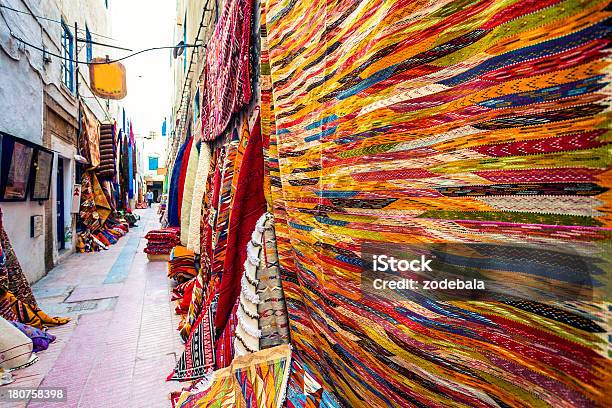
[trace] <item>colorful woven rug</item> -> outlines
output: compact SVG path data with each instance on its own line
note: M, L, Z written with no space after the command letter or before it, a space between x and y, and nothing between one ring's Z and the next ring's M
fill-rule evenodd
M209 389L194 394L183 393L176 406L182 408L189 408L196 407L203 408L208 407L249 408L253 407L264 408L280 408L284 404L291 363L291 348L287 345L283 345L236 358L229 367L214 372Z
M179 210L180 206L179 193L179 179L180 179L183 160L189 160L185 157L187 148L191 139L189 139L184 143L182 144L178 152L172 168L168 197L168 205L167 214L169 227L176 227L180 226L180 217Z
M486 407L515 406L585 407L607 406L606 389L612 371L608 354L606 304L583 300L549 304L533 301L483 302L441 302L407 293L405 302L360 297L362 247L369 242L424 243L485 243L500 246L538 245L610 253L610 216L609 85L608 51L611 31L609 2L584 0L418 1L293 1L265 0L262 33L262 75L270 71L271 86L262 85L262 128L270 186L270 200L275 217L281 275L288 308L292 341L312 378L335 395L341 405L354 407L455 406Z
M18 299L34 306L38 306L33 295L31 287L24 272L23 271L15 253L3 223L3 213L0 208L0 250L2 254L0 265L0 290L9 291ZM7 316L7 320L14 320L9 318Z
M206 85L203 89L203 107L202 118L203 140L209 141L217 138L226 130L233 116L250 101L252 95L251 84L251 62L249 53L251 45L251 22L253 10L253 0L236 0L225 2L213 35L207 47L206 60Z
M191 210L187 247L192 250L198 255L200 252L200 223L202 216L203 204L211 158L211 149L209 144L203 142L201 145L194 187Z
M184 192L181 205L181 241L182 245L187 246L190 231L191 211L197 172L200 152L200 142L194 142L189 156L185 178L184 188Z

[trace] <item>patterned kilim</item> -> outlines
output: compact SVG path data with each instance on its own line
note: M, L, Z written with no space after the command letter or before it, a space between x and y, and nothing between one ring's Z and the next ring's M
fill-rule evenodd
M200 407L255 408L280 408L284 402L291 365L291 348L287 345L283 345L236 358L229 367L216 371L213 375L210 387L204 391L191 394L185 392L178 401L177 407L184 408Z
M21 267L5 229L4 229L2 208L0 211L0 250L1 254L0 265L0 291L7 291L12 293L17 299L36 307L37 303L33 295L31 287L24 272ZM0 311L5 308L0 307Z
M453 406L472 407L526 406L581 407L610 405L605 396L611 368L607 353L607 306L594 302L541 303L536 301L478 302L459 301L441 302L413 295L409 303L359 297L361 250L366 242L473 243L590 247L608 253L612 218L610 214L609 86L608 55L612 11L607 2L585 0L383 1L265 0L262 16L262 127L282 278L289 316L292 341L312 379L333 392L342 405L357 407Z

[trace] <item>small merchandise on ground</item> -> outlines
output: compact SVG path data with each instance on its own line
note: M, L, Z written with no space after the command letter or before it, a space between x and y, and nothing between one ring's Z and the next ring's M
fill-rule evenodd
M194 252L180 245L174 247L169 255L168 264L168 277L179 283L184 283L194 278L197 274L195 263L195 256Z
M168 277L177 282L171 296L181 320L178 334L184 342L184 351L167 380L181 382L172 400L175 407L337 407L476 406L601 407L609 405L605 395L612 374L606 314L609 267L611 160L608 144L609 82L610 11L608 2L362 2L228 0L223 3L197 72L201 105L199 120L177 128L168 160L169 193L164 223L181 231L168 263ZM377 268L378 255L412 254L424 265L488 279L489 292L480 284L458 295L416 287L370 291L366 277ZM418 275L435 289L448 281Z
M48 315L38 307L30 286L12 247L10 240L4 229L2 221L2 213L0 209L0 385L10 383L20 374L14 371L30 366L35 363L38 359L35 353L44 352L55 339L54 335L45 332L47 328L68 323L69 319L60 317L53 317Z
M173 248L180 243L180 232L178 228L161 228L163 229L151 230L145 235L145 239L147 239L147 245L144 250L144 252L150 255L169 255ZM166 256L164 260L167 261L168 257Z

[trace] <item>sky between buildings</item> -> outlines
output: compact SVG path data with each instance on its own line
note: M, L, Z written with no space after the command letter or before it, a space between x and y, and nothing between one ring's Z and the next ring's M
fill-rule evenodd
M151 131L161 132L161 127L164 117L170 113L173 80L171 68L172 49L147 52L122 61L126 69L128 94L122 102L133 122L135 134L146 135ZM163 46L173 46L174 37L176 2L171 0L116 0L110 2L112 25L112 37L117 40L114 44L138 51L147 48ZM113 56L118 57L125 56L128 52L116 50Z

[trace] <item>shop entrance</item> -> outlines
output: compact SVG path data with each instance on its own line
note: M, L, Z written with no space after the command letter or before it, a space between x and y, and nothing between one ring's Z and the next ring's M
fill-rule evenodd
M64 230L65 220L64 211L65 207L64 192L64 160L60 157L58 157L56 180L56 208L57 220L56 235L57 249L61 250L65 249L65 234Z

